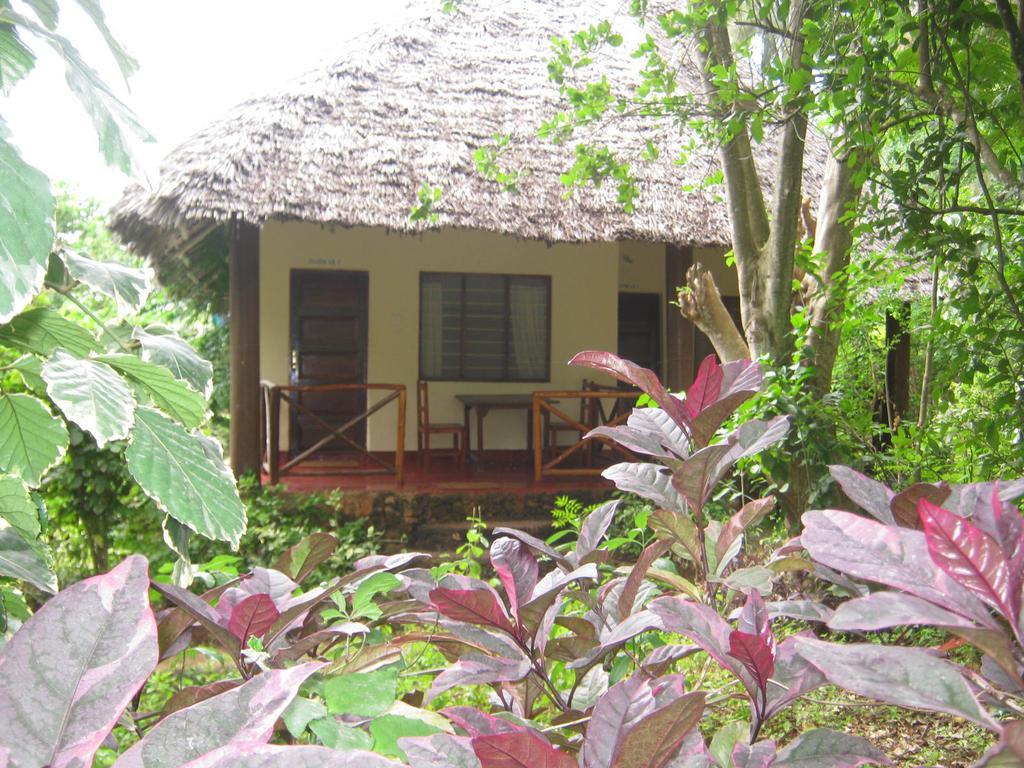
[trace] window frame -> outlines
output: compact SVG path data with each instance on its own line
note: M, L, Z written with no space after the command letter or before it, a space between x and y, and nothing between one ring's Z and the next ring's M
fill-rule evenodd
M551 275L537 274L475 272L421 271L419 275L418 350L418 380L438 382L504 383L508 384L531 383L549 383L551 374L552 320L552 309L553 295ZM500 379L465 377L465 343L466 279L470 277L501 278L504 282L505 303L503 373ZM423 299L425 278L460 278L460 303L459 376L454 378L441 376L424 376L423 335L425 305ZM544 370L543 376L539 378L509 378L511 335L510 291L512 280L517 278L527 278L541 280L546 291Z

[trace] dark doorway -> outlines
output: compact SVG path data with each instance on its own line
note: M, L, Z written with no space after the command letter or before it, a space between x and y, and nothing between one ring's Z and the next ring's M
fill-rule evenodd
M366 384L367 374L368 272L292 270L291 275L291 365L290 381L293 385ZM366 391L304 393L298 396L301 403L334 428L366 410ZM328 434L328 430L311 417L292 408L290 423L290 452L294 455ZM365 448L366 435L364 421L345 432L346 436ZM346 444L336 440L329 448L342 450Z
M637 364L650 369L661 375L661 326L660 322L661 302L661 294L633 293L620 293L618 299L618 355Z

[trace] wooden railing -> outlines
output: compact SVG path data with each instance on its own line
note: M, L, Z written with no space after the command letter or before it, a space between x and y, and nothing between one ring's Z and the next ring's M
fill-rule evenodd
M404 484L404 455L406 412L406 386L398 384L336 384L309 386L291 385L278 385L264 380L261 384L262 396L263 468L272 484L277 483L280 477L330 444L340 441L359 452L377 467L332 468L332 474L394 474L399 487ZM298 396L304 393L352 392L350 391L382 391L391 393L337 427L332 425L302 403ZM344 433L379 411L393 401L397 401L397 413L395 451L393 463L370 451ZM281 465L279 452L281 405L283 399L290 407L305 415L328 432L325 436Z
M538 391L533 393L532 411L534 480L552 476L581 476L600 475L603 467L593 466L595 446L607 445L626 461L640 461L638 457L612 440L603 436L585 437L596 426L615 426L625 423L632 409L627 407L616 415L616 408L611 408L607 417L601 403L606 400L621 401L635 401L638 396L637 391L595 390L564 390L560 391ZM553 457L545 462L545 440L546 426L553 418L578 430L582 438L563 450L559 445L552 446ZM580 400L584 402L585 423L565 413L557 404L563 400ZM563 464L574 455L581 460L581 466L568 467Z

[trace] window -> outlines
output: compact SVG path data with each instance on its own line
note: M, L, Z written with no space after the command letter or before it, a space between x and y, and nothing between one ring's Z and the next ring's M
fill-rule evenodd
M420 287L420 378L428 380L503 381L545 381L549 380L551 286L549 277L478 274L422 273Z

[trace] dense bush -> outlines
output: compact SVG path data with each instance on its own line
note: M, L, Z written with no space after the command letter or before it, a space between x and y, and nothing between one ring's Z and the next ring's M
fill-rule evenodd
M1024 522L1011 502L1024 493L1024 482L959 486L919 484L897 493L851 469L833 468L835 480L867 516L831 510L809 512L804 533L758 564L744 546L745 532L771 509L771 499L751 499L723 523L702 514L716 483L735 460L784 435L785 421L747 422L712 441L719 424L758 387L757 366L707 362L685 400L666 394L651 373L606 354L585 354L576 359L639 384L660 406L635 410L626 424L602 432L657 461L609 469L616 482L655 502L647 522L653 539L626 568L608 537L619 503L602 504L583 517L575 539L553 546L518 530L496 529L488 548L490 580L420 567L429 561L418 553L364 557L348 572L317 583L317 575L339 547L335 536L319 532L296 543L271 563L197 594L146 578L146 561L131 556L109 573L76 584L49 601L0 651L0 757L11 766L88 764L102 744L118 747L117 766L329 766L662 768L843 767L889 764L889 758L861 736L815 728L780 743L764 736L772 721L828 683L899 706L954 714L994 733L998 740L976 766L1024 765L1021 625ZM161 660L183 665L191 647L209 648L233 670L220 679L181 688L150 712L139 708L139 691ZM981 649L978 667L956 664L924 649L885 646L883 630L906 625L936 626ZM148 601L153 586L171 606L154 614ZM874 641L846 642L851 631Z

